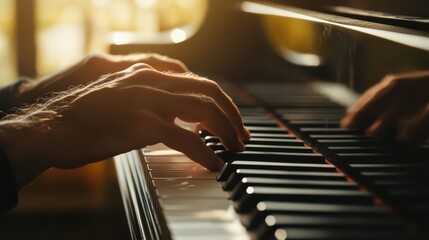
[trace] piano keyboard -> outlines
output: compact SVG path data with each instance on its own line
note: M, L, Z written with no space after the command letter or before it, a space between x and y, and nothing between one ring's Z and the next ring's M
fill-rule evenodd
M217 137L207 132L200 133L206 144L212 149L227 163L220 173L209 172L180 153L159 145L117 156L115 162L133 239L351 239L427 239L429 231L429 148L427 144L421 147L408 148L383 139L365 136L358 132L339 128L339 122L344 114L345 108L315 90L310 84L276 84L248 84L245 90L229 90L230 95L235 99L240 107L244 122L252 134L252 138L246 143L244 152L226 152Z

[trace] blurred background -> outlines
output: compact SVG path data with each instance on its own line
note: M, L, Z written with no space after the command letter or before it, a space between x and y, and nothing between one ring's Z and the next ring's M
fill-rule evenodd
M136 37L143 42L159 41L164 42L178 42L183 41L192 35L192 31L202 22L206 10L207 2L202 0L34 0L0 0L0 87L11 83L21 76L37 77L63 68L79 60L89 52L100 51L106 53L111 42L122 43ZM49 170L20 192L19 206L0 218L0 239L129 239L129 232L112 159L73 170L63 170L53 169Z
M100 51L107 51L110 43L124 43L138 37L140 42L180 42L192 36L192 30L197 29L204 18L207 5L207 0L66 0L0 0L0 85L4 85L13 81L20 75L35 77L63 68L79 60L89 52Z

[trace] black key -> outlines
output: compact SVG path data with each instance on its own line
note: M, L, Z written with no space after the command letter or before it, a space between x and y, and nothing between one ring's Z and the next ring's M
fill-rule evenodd
M405 163L402 163L398 164L350 164L350 168L351 167L360 171L361 172L394 172L401 171L409 173L429 173L429 163L427 164L415 164L413 163L409 164Z
M403 230L399 229L390 229L386 230L382 229L362 229L358 230L354 229L347 229L325 228L307 228L285 227L281 227L276 229L272 232L268 233L263 236L259 236L258 239L271 240L403 240L407 240L416 239L413 235Z
M252 126L248 126L247 129L252 133L287 133L288 131L288 130L278 127L261 127L255 126L257 127Z
M230 199L235 200L239 199L243 195L245 190L249 187L253 186L272 187L283 187L288 188L313 189L344 190L358 190L359 186L355 183L346 181L318 180L288 179L277 178L273 178L265 177L267 178L255 177L244 177L237 183L230 192Z
M252 138L264 138L268 139L272 138L281 139L296 139L296 136L288 134L289 133L251 133Z
M381 208L375 205L362 206L341 204L332 204L328 203L324 204L314 203L288 202L281 202L263 201L256 204L250 215L245 216L241 218L244 226L249 229L253 229L258 224L265 219L266 216L272 214L290 214L307 216L305 215L330 216L360 216L370 218L374 216L385 216L389 214Z
M359 216L321 216L316 214L307 216L292 214L275 214L269 215L264 219L268 227L299 227L313 228L322 227L330 227L338 229L347 228L351 229L352 228L356 229L369 228L380 228L384 229L389 228L401 228L401 222L397 219L392 216L374 216L370 218Z
M268 138L260 138L254 137L247 141L246 140L246 144L251 144L270 145L290 146L304 146L304 142L295 138L286 139ZM204 138L204 142L206 143L213 142L220 142L220 138L213 136L208 136Z
M374 181L375 185L382 187L386 189L411 189L421 191L428 191L428 186L426 182L418 182L403 180L376 180Z
M373 197L366 191L345 190L305 189L284 188L268 187L255 187L248 187L242 197L238 201L234 202L235 209L239 212L243 212L248 210L259 202L262 201L296 201L306 203L334 203L343 204L366 205L373 205Z
M271 145L251 144L245 144L245 151L254 151L273 152L282 152L301 153L313 153L313 149L309 147L305 146L287 146Z
M426 217L426 219L429 214L429 204L425 203L421 204L420 202L420 204L406 205L402 206L406 209L406 211L414 215L422 215Z
M283 139L263 138L259 138L253 137L255 138L252 138L248 141L245 142L248 144L252 144L271 145L292 146L303 146L304 144L305 143L301 140L295 139Z
M346 181L346 178L343 174L335 172L320 172L298 171L287 171L271 170L249 169L240 168L234 171L229 177L226 181L221 183L222 187L226 190L231 190L244 178L250 178L254 177L259 178L269 178L292 179L310 180L333 181Z
M341 128L325 128L321 127L323 128L300 128L299 131L304 134L311 134L315 135L320 134L325 134L344 135L351 135L349 134L355 135L360 134L361 136L362 132L360 131L352 130Z
M328 150L333 152L336 153L389 153L393 151L393 149L392 147L384 146L330 146L332 147L328 147Z
M245 115L246 114L266 114L266 110L264 108L258 107L240 107L239 109L241 113L241 114Z
M267 104L270 105L277 107L287 107L306 108L327 108L331 107L332 108L337 108L338 106L338 104L333 102L310 101L300 102L299 101L295 102L290 102L286 99L287 100L280 100L276 102L269 101Z
M429 182L429 177L428 172L408 172L402 171L392 172L394 171L388 172L367 172L363 171L365 172L361 172L362 175L369 179L376 181L408 181L417 182L421 181L425 182Z
M363 135L353 134L316 134L310 134L308 137L311 139L316 139L314 140L323 139L371 139L372 137L367 136Z
M355 164L359 163L363 164L374 163L393 163L395 162L395 158L393 154L389 153L338 153L335 158L340 160L341 161L351 164Z
M306 120L308 121L300 120L290 120L292 121L288 121L289 125L295 126L298 127L304 127L319 128L323 127L330 128L334 127L338 128L339 126L340 121L312 121Z
M221 150L226 151L226 150L222 143L220 142L208 142L207 141L206 146L210 148L214 151Z
M349 147L350 146L356 147L357 146L372 146L370 147L377 146L390 146L392 145L384 141L377 139L350 139L336 140L326 139L322 139L320 140L316 140L317 144L321 144L332 147L345 146Z
M261 120L273 120L273 118L265 114L247 114L243 115L242 113L242 117L243 121Z
M256 152L252 151L236 152L230 152L219 150L214 152L226 162L230 162L239 160L256 161L271 161L276 162L299 163L325 163L325 159L322 154L316 153L289 153L283 152L285 153L275 152Z
M314 112L316 113L280 113L285 120L298 121L302 118L302 120L307 119L306 121L332 121L336 122L337 120L332 119L335 118L340 118L344 116L344 114L340 113L327 113L329 114L323 113L318 113Z
M302 108L276 109L276 112L280 114L288 114L307 113L313 114L315 113L327 115L332 114L345 114L345 108L341 108L343 107L339 108L325 108L327 109L321 108Z
M199 131L199 136L203 138L204 138L208 136L215 136L213 134L208 131L204 130L200 130L202 131Z
M301 171L332 172L336 172L336 168L332 165L324 164L318 164L296 163L270 162L261 161L233 161L233 162L225 165L218 177L218 181L225 181L229 178L230 174L236 170L241 168L252 169L278 170L293 171Z
M204 137L204 141L206 144L209 143L219 143L221 142L219 137L211 135L206 136Z
M400 202L402 206L408 205L423 204L427 204L429 201L429 192L427 192L428 188L424 189L420 189L420 191L418 191L411 189L391 191L388 192L389 196L392 199L396 202Z
M250 120L244 120L243 122L245 126L250 127L250 126L257 127L278 127L278 126L277 122L272 119L252 119L254 120L248 119Z
M302 115L282 115L283 119L285 122L292 121L340 121L343 117L343 115L331 115L327 116L319 115L308 116Z
M262 152L282 152L303 153L313 153L313 149L309 147L305 146L288 146L270 145L250 144L245 144L245 151ZM207 143L206 145L215 151L218 150L225 150L224 146L220 143Z

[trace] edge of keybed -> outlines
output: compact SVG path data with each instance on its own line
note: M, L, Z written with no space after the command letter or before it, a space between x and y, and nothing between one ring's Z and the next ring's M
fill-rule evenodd
M140 151L135 150L114 157L114 160L118 177L118 180L126 214L130 229L131 238L136 240L143 239L168 239L168 237L164 235L168 229L166 229L159 218L156 214L155 207L156 205L151 197L150 189L147 183L145 175L147 174L139 160L144 158Z

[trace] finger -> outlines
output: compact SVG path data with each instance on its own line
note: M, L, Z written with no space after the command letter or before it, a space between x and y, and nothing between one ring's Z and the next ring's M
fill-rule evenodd
M170 121L177 117L184 116L194 119L202 124L214 134L220 137L222 142L228 150L229 149L239 151L245 150L243 144L239 139L236 131L226 115L213 100L203 95L189 95L171 93L156 89L138 86L123 87L121 93L115 98L122 99L127 106L137 109L149 109L154 112L157 112L159 116L163 116L166 120Z
M181 128L173 124L169 124L165 122L160 119L160 123L158 128L160 137L160 141L169 147L183 153L187 156L192 160L200 164L210 170L215 171L219 171L223 167L224 163L221 159L217 157L211 149L206 146L198 135L194 133Z
M228 150L233 150L240 151L244 150L244 145L240 140L234 127L230 120L225 113L214 100L206 96L202 95L179 95L183 97L177 101L178 105L176 108L180 110L182 115L189 117L189 116L193 117L208 130L214 134L220 137L222 142Z
M406 142L413 142L420 143L426 141L429 136L429 104L428 104L412 118L410 119L408 123L404 125L400 132L398 133L397 138L398 140Z
M149 71L145 70L136 71L133 75L126 79L123 84L133 85L134 84L141 84L143 78L146 85L176 93L198 93L212 97L226 114L235 129L239 134L241 140L248 140L250 137L250 133L244 126L239 110L232 100L215 82L190 74L180 75L155 71Z
M168 78L169 82L175 81L177 83L174 86L170 84L165 86L169 91L173 91L179 93L187 93L191 91L203 94L212 98L221 108L226 114L232 123L236 131L239 133L240 139L244 141L250 139L250 132L244 127L240 112L237 107L233 102L231 98L224 92L216 82L197 76L193 74L180 75L170 74L166 74L166 78Z
M165 121L151 111L132 111L127 115L132 116L128 121L128 127L124 128L124 131L116 132L111 139L115 139L110 144L114 150L113 155L128 151L132 149L138 149L150 145L158 143L163 143L169 147L183 153L192 160L213 171L218 171L223 167L224 163L211 149L205 146L205 145L197 134L181 128L171 123ZM102 142L106 142L106 138L103 138Z
M378 117L366 130L366 134L376 136L384 136L388 135L392 133L396 130L403 118L402 116L407 115L411 110L404 108L403 104L396 102L398 103L393 103L389 106L386 106L384 111L380 113Z
M346 115L341 122L341 126L346 128L362 130L366 129L379 117L385 106L389 105L389 101L390 102L396 99L396 91L391 89L395 89L394 81L388 79L383 81L364 93L357 103L347 111Z

